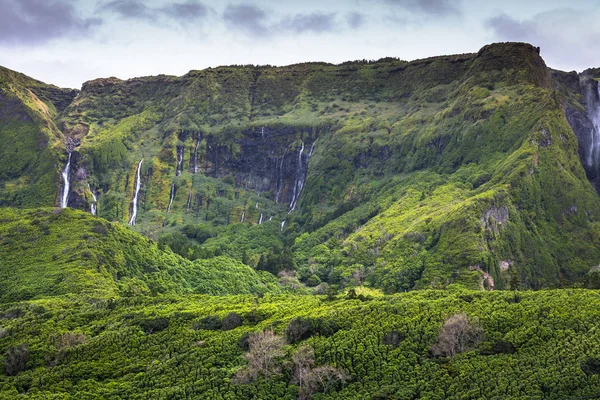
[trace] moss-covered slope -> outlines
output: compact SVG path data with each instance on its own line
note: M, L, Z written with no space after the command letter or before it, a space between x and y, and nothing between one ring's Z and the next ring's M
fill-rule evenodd
M444 287L456 283L475 288L547 287L580 284L600 261L599 200L580 162L578 140L565 115L568 99L581 97L577 88L552 75L534 46L517 43L487 45L476 54L429 58L408 63L393 58L370 62L352 62L336 65L312 63L283 67L239 66L193 71L181 77L159 76L122 81L115 78L88 81L72 102L53 118L73 152L68 206L88 210L97 197L98 216L125 223L131 219L137 167L142 158L141 186L135 230L169 245L175 252L192 259L228 255L252 267L276 273L283 269L297 269L302 280L314 286L323 282L342 285L369 284L391 292L424 287ZM59 175L67 158L53 169L56 194L61 188Z

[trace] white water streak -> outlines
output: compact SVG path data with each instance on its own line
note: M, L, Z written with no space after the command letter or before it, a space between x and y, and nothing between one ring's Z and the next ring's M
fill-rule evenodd
M262 224L263 216L262 212L260 215L260 217L258 223L260 225Z
M92 195L93 201L90 205L90 211L92 215L96 216L97 214L97 198L94 192L91 188L91 187L88 182L88 189Z
M193 170L196 175L198 172L198 148L200 143L200 139L198 137L197 142L194 154L194 168Z
M175 193L175 182L173 182L171 188L170 195L170 199L167 210L167 216L170 211L173 201Z
M134 196L132 200L132 212L130 220L128 225L134 226L136 222L137 213L138 205L138 196L141 185L141 170L142 164L144 159L142 158L138 165L136 174L136 178Z
M186 207L186 211L189 211L191 207L192 193L192 189L190 189L188 197L188 199Z
M177 154L177 159L176 176L180 176L182 172L183 153L184 149L183 146L177 146L176 152Z
M62 173L63 183L63 189L60 204L61 208L66 208L68 204L68 200L70 188L70 180L69 180L71 160L72 153L70 151L68 154L68 161Z

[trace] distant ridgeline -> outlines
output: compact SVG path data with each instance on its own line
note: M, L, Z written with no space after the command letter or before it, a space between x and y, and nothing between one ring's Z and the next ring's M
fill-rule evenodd
M168 246L179 264L225 256L229 263L291 277L293 271L304 284L312 287L367 285L389 293L422 288L443 288L456 283L470 288L505 289L595 285L600 257L600 116L599 68L579 74L549 70L535 47L520 42L488 45L475 54L438 57L409 62L388 58L373 62L307 63L284 67L234 66L192 71L182 77L160 76L122 80L111 78L88 81L80 91L55 88L2 67L0 74L0 206L18 208L73 207L126 226L158 242L161 252ZM56 219L47 208L39 217L10 210L11 221L24 218L52 229ZM108 257L96 248L87 259L100 280L119 273L101 264L96 256ZM189 290L195 291L187 266L181 272L165 274L160 281L171 286L183 275ZM161 291L159 287L135 274L143 291ZM124 286L111 283L106 290L134 290L137 280ZM64 236L80 234L61 225ZM272 284L263 274L255 284ZM65 214L71 219L86 218L83 214ZM94 217L90 226L106 226ZM152 256L142 268L153 268Z

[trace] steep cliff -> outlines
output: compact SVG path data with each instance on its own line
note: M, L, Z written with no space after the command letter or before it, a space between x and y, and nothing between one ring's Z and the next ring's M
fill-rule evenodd
M137 231L167 244L186 257L203 258L227 254L253 267L277 273L280 269L294 269L306 284L370 284L390 292L426 287L445 287L454 283L479 288L549 287L585 282L588 272L600 262L600 201L591 184L598 181L594 152L589 152L596 127L590 105L599 98L593 71L581 76L548 70L537 49L524 43L488 45L476 53L407 62L392 59L336 65L312 63L283 67L239 66L193 71L181 77L162 76L122 80L111 78L88 81L71 101L47 88L37 96L42 104L53 104L55 110L35 126L52 125L54 144L39 147L51 152L52 167L36 162L43 172L28 179L53 178L53 203L46 194L43 204L94 210L100 217L125 223L134 221ZM30 200L19 204L13 194L15 184L7 176L0 191L5 205L39 205ZM12 133L11 118L18 114L4 106L1 122ZM28 189L24 167L11 174ZM12 92L27 92L35 81L23 81ZM11 107L25 107L23 99Z

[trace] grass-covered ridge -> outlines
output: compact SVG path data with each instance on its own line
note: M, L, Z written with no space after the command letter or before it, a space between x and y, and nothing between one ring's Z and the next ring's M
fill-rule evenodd
M80 211L68 209L51 209L21 210L4 208L0 210L0 301L4 302L56 296L69 294L95 298L112 298L122 296L201 293L217 295L272 292L277 293L284 291L273 276L264 272L257 272L235 260L224 256L191 262L136 233L122 225L109 222Z
M314 351L314 368L327 365L345 373L344 382L331 381L326 394L319 384L314 389L314 399L415 398L447 399L516 398L543 399L584 398L597 395L600 384L599 296L598 291L576 290L554 290L535 292L424 291L359 300L341 296L328 301L324 296L238 296L218 297L200 296L152 298L142 297L88 302L60 298L0 305L0 354L10 355L13 376L0 373L0 396L7 398L119 398L296 399L300 387L293 376L294 355L307 345ZM272 366L281 368L248 383L236 383L235 375L246 366L247 334L255 334L266 329L287 340ZM482 335L476 344L451 358L436 356L430 352L439 339L440 330L448 316L462 313L480 329ZM27 354L27 361L19 366L22 355Z

